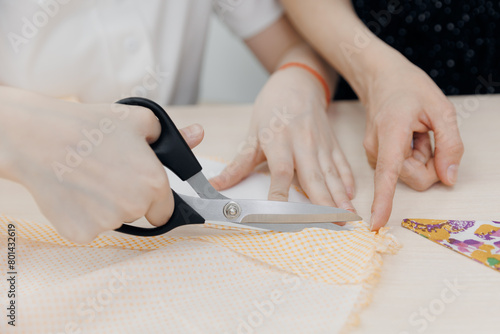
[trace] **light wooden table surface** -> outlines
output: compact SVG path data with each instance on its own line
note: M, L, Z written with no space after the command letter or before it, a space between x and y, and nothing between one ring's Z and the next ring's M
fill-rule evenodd
M480 220L500 220L500 96L451 98L458 108L460 128L466 150L461 167L457 185L451 188L438 184L424 192L417 192L399 183L394 201L394 209L388 225L392 227L392 232L404 246L397 255L384 257L384 264L379 283L374 290L371 304L361 313L360 324L354 333L500 333L500 273L436 244L401 227L400 222L405 218L461 219ZM251 113L251 106L199 106L170 108L170 114L179 127L195 122L202 124L205 128L205 141L194 151L200 155L218 156L225 159L231 159L239 143L245 136ZM342 102L332 105L329 116L344 151L352 167L357 185L357 195L353 202L360 215L368 221L373 192L373 171L367 163L362 143L365 121L363 108L356 102ZM0 213L12 216L41 222L45 222L27 191L13 183L0 180ZM449 284L460 286L457 291L447 290Z

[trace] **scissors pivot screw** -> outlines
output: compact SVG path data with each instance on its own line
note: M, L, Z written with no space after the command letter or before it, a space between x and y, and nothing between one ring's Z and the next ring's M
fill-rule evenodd
M239 205L235 202L231 201L224 206L223 211L225 217L229 219L235 219L239 217L241 213L241 209Z

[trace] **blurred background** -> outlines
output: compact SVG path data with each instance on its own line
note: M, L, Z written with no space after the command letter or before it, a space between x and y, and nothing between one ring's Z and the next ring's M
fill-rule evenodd
M266 70L259 64L257 60L242 41L233 35L229 29L213 14L211 19L200 86L200 94L199 103L252 103L267 79L268 75Z

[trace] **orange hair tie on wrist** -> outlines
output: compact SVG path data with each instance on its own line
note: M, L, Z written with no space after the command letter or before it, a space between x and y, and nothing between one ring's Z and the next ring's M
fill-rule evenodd
M278 68L278 70L280 70L292 67L298 67L306 70L313 75L319 80L323 87L325 91L326 97L327 107L329 104L331 99L331 95L329 87L325 79L315 70L309 66L305 64L296 62L291 62L285 64Z

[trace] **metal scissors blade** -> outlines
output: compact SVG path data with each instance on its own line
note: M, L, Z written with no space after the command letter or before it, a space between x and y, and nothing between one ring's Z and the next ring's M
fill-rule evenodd
M213 188L202 173L202 168L198 161L173 122L162 107L147 98L125 98L116 103L140 106L150 109L157 117L160 123L162 130L159 138L151 147L162 164L173 172L183 181L188 182L200 197L194 197L176 194L172 189L174 200L174 210L171 217L165 225L153 228L146 228L124 224L115 231L140 236L156 236L170 231L180 226L191 224L203 224L206 220L231 224L241 227L246 226L285 232L292 232L299 231L307 227L318 227L338 230L340 227L332 223L361 220L359 216L351 212L337 208L301 203L277 202L253 200L232 200L225 197Z
M337 230L349 229L332 223L362 220L360 216L349 211L337 208L303 203L282 202L244 199L206 199L178 194L184 201L207 220L215 222L230 222L232 226L237 226L242 227L249 226L267 230L271 230L281 232L291 232L300 231L306 228L316 227Z

